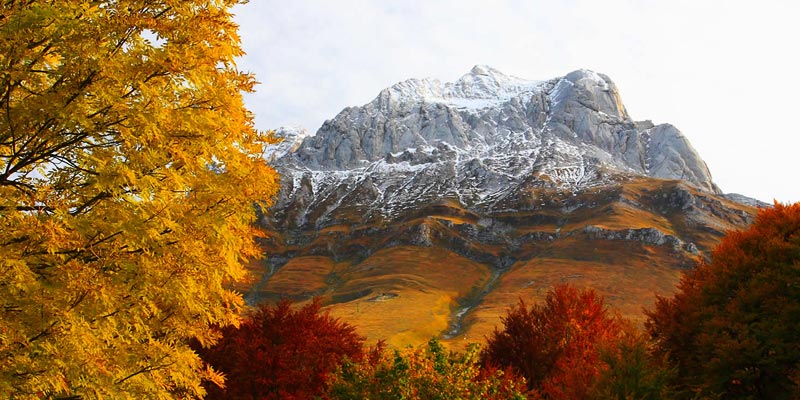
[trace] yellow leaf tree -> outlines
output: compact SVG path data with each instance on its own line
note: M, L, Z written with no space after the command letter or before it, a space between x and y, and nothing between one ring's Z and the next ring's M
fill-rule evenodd
M243 106L241 93L252 90L254 79L236 68L233 60L242 53L229 9L239 0L179 0L35 1L5 1L0 7L0 302L0 398L186 398L202 396L201 379L220 380L220 376L207 369L186 343L193 338L208 344L215 340L209 326L237 324L242 298L227 288L247 276L242 263L258 253L253 225L254 206L276 192L277 176L261 159L263 149L273 138L253 129L251 115Z

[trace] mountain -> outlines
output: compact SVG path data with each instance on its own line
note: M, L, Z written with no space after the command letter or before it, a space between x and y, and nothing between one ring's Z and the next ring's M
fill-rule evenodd
M535 81L509 76L487 66L477 66L452 84L432 79L411 79L382 90L374 100L360 107L347 107L312 136L300 129L282 129L276 133L285 139L267 157L282 175L281 192L260 221L271 235L263 244L268 258L254 268L260 279L246 295L250 303L287 296L302 300L321 295L333 314L345 317L372 338L388 338L393 345L413 344L441 334L455 346L468 340L479 340L497 324L499 315L520 296L537 298L554 282L567 281L595 287L626 315L641 321L641 306L651 303L655 293L671 293L681 270L693 266L697 257L704 257L727 230L743 228L751 222L758 203L741 195L724 195L714 183L706 165L684 135L672 125L632 120L624 107L618 89L607 76L583 69L552 80Z

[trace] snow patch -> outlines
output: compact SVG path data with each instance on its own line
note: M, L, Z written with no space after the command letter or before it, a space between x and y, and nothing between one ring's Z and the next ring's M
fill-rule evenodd
M541 92L544 82L528 80L504 74L487 66L475 66L471 71L454 82L443 83L436 79L410 79L396 84L388 89L390 99L404 103L433 103L444 104L459 109L478 110L497 106L506 102L515 97L528 93Z

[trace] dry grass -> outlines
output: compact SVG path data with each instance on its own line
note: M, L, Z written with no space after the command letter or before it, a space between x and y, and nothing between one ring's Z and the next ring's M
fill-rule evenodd
M431 219L438 220L449 221L455 224L465 224L474 223L475 221L470 218L458 216L440 216L436 215L438 216L432 216Z
M269 280L262 291L272 295L269 297L283 296L291 298L309 297L315 295L320 295L327 290L326 278L334 268L334 264L333 260L327 257L309 256L293 258L285 265L278 270Z
M343 283L325 296L331 304L327 308L331 314L351 323L372 342L384 338L390 346L421 345L432 337L440 335L448 328L452 314L459 308L456 301L481 290L491 277L491 269L443 249L401 246L382 250L357 265L340 264L333 269ZM620 241L581 242L577 240L563 240L551 245L547 256L517 263L496 282L493 289L467 317L465 329L458 337L443 341L453 350L462 350L470 342L483 342L495 327L501 325L500 317L522 297L529 303L540 301L551 286L564 281L578 286L593 288L606 298L607 303L620 314L641 324L644 319L642 308L652 306L656 294L670 295L678 281L681 270L672 267L674 254L667 249ZM332 301L335 295L358 295L339 302ZM579 261L563 258L569 256L585 257L589 260Z
M425 292L413 289L396 289L391 292L399 297L383 300L369 300L374 296L369 296L348 302L331 305L327 309L333 316L338 317L356 327L359 333L367 337L368 343L373 343L381 339L386 340L387 344L397 348L401 348L409 345L416 346L427 341L432 337L438 336L448 325L452 303L452 295L433 291Z
M330 313L357 327L359 333L367 337L370 343L384 338L389 345L397 347L422 344L432 337L438 336L448 328L452 311L457 305L458 300L483 287L490 278L491 272L489 268L443 249L397 246L379 251L358 264L335 263L328 257L300 257L292 259L269 279L262 292L269 298L276 298L280 296L297 297L313 294L321 295Z
M516 304L521 297L528 305L541 301L554 284L566 283L585 288L593 288L606 299L606 303L615 311L637 323L643 323L645 317L642 312L644 307L651 307L655 300L656 294L667 295L672 293L680 277L680 270L669 267L663 267L665 255L658 249L650 249L653 253L643 252L630 262L624 263L616 263L568 260L555 258L539 258L515 264L510 271L502 276L494 290L487 295L484 300L469 316L470 325L468 330L453 341L462 341L483 342L493 329L502 325L500 317L505 314L508 308Z
M655 228L667 234L674 234L674 230L670 221L662 216L645 211L628 205L623 203L615 203L604 206L600 213L592 215L582 215L580 220L572 224L566 224L562 229L567 231L572 230L581 229L587 225L593 225L612 230L650 228Z

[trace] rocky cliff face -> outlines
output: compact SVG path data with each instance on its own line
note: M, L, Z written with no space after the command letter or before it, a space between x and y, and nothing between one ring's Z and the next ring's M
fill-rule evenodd
M250 302L284 296L303 298L319 294L338 312L375 306L378 313L409 313L410 321L426 320L431 310L417 310L421 298L454 309L448 329L446 314L431 321L450 338L469 332L485 332L500 313L520 295L559 281L576 279L614 297L621 307L639 313L644 302L672 288L680 270L691 267L726 231L747 226L756 210L741 196L722 196L704 162L681 132L672 125L633 120L626 111L617 88L607 76L583 69L547 81L533 81L505 75L489 67L477 66L453 84L429 79L412 79L382 90L373 101L360 107L350 107L324 123L314 136L295 128L278 131L285 140L267 155L282 175L281 190L274 206L261 221L271 234L263 244L268 257L261 271L263 277L248 295ZM418 326L390 328L392 321L361 314L347 318L370 332L400 331L417 332Z
M515 154L531 158L542 167L535 173L550 174L562 183L577 183L569 173L555 172L556 169L606 166L619 171L667 179L682 179L708 191L717 191L705 164L680 131L668 124L655 126L648 121L636 123L629 117L614 83L606 76L586 70L575 71L561 78L538 82L508 76L488 67L477 66L456 82L443 84L435 80L409 80L385 89L371 102L361 107L350 107L322 126L316 136L306 139L288 162L315 170L348 170L362 168L381 160L391 163L410 162L414 164L448 161L454 155L467 159L484 160L493 156ZM433 153L440 146L451 148L454 152ZM413 157L413 151L422 149L425 156ZM411 153L406 157L389 157L407 151Z
M367 217L397 215L420 204L438 200L453 200L477 211L494 211L505 209L532 187L553 187L576 191L637 176L682 180L706 192L719 193L704 162L681 132L671 125L633 121L626 111L616 87L608 77L586 70L574 71L563 77L545 81L531 81L505 75L489 67L477 66L454 83L412 79L383 90L373 101L361 107L349 107L323 125L315 136L306 136L301 142L291 131L284 131L290 150L273 156L286 181L276 209L292 209L284 222L286 227L325 226L338 208L360 203Z

